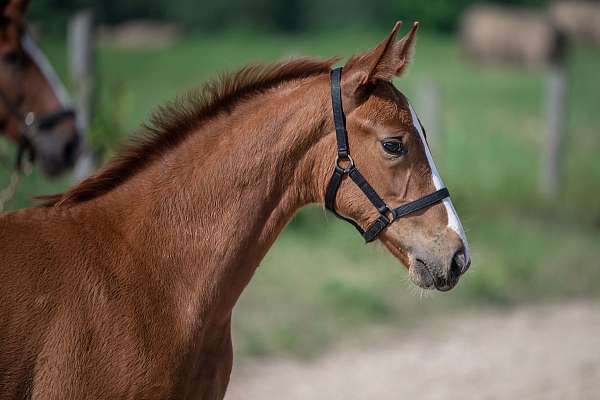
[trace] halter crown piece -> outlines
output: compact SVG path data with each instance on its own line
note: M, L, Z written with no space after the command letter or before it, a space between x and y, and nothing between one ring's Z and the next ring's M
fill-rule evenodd
M381 231L398 219L435 204L450 196L446 187L411 202L406 203L396 208L390 208L359 171L350 155L345 117L342 106L341 87L341 80L342 68L336 68L330 72L332 105L337 145L337 155L334 170L327 187L325 197L325 207L334 213L337 217L350 223L355 227L367 242L375 240ZM357 222L338 213L335 208L335 202L340 185L345 175L348 175L369 200L379 213L379 217L364 231ZM342 164L348 165L343 168Z

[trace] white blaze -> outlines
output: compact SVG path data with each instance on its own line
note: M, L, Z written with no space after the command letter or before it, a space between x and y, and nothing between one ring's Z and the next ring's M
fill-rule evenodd
M38 67L44 76L59 100L61 106L66 108L70 106L72 102L68 93L58 75L44 54L39 48L28 34L24 34L21 41L23 48Z
M435 189L438 190L444 188L445 186L439 174L432 157L431 153L424 135L423 129L413 108L409 105L410 110L413 123L418 132L425 151L426 155L432 174L432 179ZM442 200L448 216L448 227L457 233L462 240L465 250L465 256L468 261L470 256L467 239L464 230L450 198L449 197Z

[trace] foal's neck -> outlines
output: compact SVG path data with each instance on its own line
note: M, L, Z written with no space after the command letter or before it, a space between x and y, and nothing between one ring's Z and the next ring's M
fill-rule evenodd
M152 260L151 271L186 293L191 302L186 307L196 309L191 313L207 318L216 313L227 316L261 260L284 226L302 205L321 200L328 163L334 162L323 151L325 134L332 129L329 113L328 78L324 75L285 84L237 105L230 113L226 113L205 124L169 153L126 183L115 197L122 210L128 210L122 222L124 234L128 243L142 243L140 251Z

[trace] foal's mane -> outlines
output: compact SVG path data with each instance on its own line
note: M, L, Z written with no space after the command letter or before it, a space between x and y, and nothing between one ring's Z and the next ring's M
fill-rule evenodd
M225 73L183 96L160 107L151 115L149 122L142 125L141 132L129 141L104 168L64 193L38 197L44 201L44 206L56 206L76 204L95 198L115 188L143 169L162 154L178 145L196 129L208 120L226 112L230 112L236 104L286 81L300 79L329 72L336 59L297 58L286 62L280 62L267 65L257 64L248 65L233 73Z

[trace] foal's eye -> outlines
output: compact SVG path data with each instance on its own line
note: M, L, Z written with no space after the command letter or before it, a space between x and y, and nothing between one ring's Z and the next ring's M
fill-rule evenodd
M406 153L405 149L401 140L397 139L386 139L388 140L383 140L381 143L384 150L389 154L396 156L400 156L405 154Z

